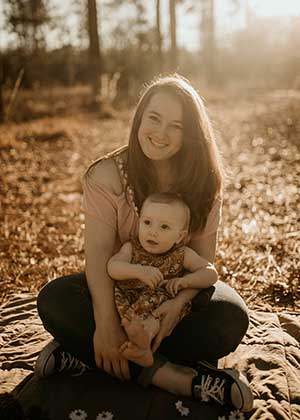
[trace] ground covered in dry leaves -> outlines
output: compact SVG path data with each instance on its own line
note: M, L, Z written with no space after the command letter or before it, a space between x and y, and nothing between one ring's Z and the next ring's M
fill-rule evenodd
M206 102L216 128L228 175L216 263L221 279L233 286L245 299L249 307L257 309L300 311L300 190L300 91L273 91L229 96L208 96ZM121 112L114 118L101 119L96 113L89 114L81 111L72 115L46 117L17 124L11 123L0 126L0 148L1 170L0 197L0 302L6 301L12 292L21 291L37 292L49 279L84 269L83 231L84 219L81 206L81 178L85 169L91 160L121 145L126 143L130 116L128 111Z

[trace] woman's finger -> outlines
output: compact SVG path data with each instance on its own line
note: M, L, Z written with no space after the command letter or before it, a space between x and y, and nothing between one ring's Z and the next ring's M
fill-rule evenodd
M101 369L103 369L103 363L102 358L98 359L100 358L96 359L96 366Z
M106 372L112 376L114 376L112 369L112 367L110 362L111 361L107 359L103 359L103 368L105 371Z
M117 359L116 359L112 361L112 367L113 375L121 380L123 380L123 377L121 373L120 365L120 361Z
M128 360L124 358L121 358L120 363L120 368L122 376L125 380L130 380L130 373L129 369Z

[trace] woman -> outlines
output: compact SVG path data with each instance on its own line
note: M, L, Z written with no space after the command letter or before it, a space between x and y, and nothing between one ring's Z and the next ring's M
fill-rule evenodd
M242 299L230 287L219 281L212 288L204 290L186 289L161 305L157 314L161 319L161 327L153 342L154 362L152 366L144 368L126 360L118 350L126 340L114 302L113 282L106 272L107 262L114 252L137 231L139 211L145 198L155 192L172 192L180 195L191 209L191 228L187 244L206 260L214 262L222 193L222 169L212 129L202 101L197 93L187 80L177 75L158 79L148 87L138 103L133 119L128 145L93 163L87 171L83 181L85 220L85 238L86 272L58 279L46 285L38 296L38 310L45 327L56 339L42 351L37 363L37 374L47 375L68 365L74 366L78 363L68 353L90 366L96 366L123 380L131 379L144 386L153 384L170 392L181 395L190 395L203 400L210 398L221 403L227 402L238 408L246 411L252 409L252 395L247 380L236 371L218 369L204 361L215 362L236 348L247 330L248 324L247 309ZM176 325L183 306L192 300L192 313Z

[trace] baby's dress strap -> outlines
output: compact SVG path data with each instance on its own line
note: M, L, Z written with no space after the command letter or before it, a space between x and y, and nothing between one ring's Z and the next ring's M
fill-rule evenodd
M130 204L131 204L135 211L137 215L139 215L138 208L135 203L134 197L134 193L133 189L128 183L128 175L125 168L124 162L121 156L117 154L114 158L119 170L121 180L125 193L126 197L127 197Z

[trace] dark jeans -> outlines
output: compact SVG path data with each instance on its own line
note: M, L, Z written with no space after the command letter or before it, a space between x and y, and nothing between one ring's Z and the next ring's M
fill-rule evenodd
M248 327L248 317L246 305L240 296L231 288L219 280L215 285L202 291L193 299L192 312L177 325L172 334L164 339L159 348L159 353L172 362L187 365L194 361L202 360L215 361L235 350L245 334ZM70 353L91 367L95 366L93 346L93 335L95 327L91 298L84 273L78 273L53 280L43 287L38 296L38 312L46 330ZM130 362L130 371L135 380L140 373L142 368Z

